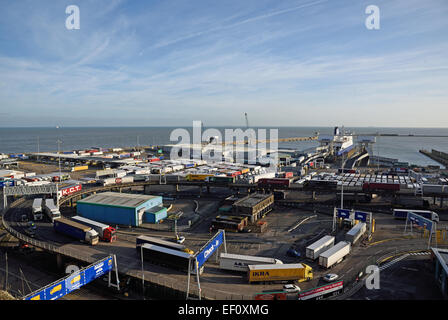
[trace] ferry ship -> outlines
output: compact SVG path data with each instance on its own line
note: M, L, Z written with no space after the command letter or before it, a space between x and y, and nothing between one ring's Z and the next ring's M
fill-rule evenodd
M336 156L341 156L354 148L353 136L352 133L345 130L343 126L341 131L339 127L335 127L333 135L320 135L318 139L322 148L322 146L327 146L333 148L332 153Z
M340 156L348 152L353 149L354 145L353 140L353 136L351 132L346 132L342 126L342 131L340 131L338 127L335 127L334 132L334 136L333 143L334 153L338 156Z

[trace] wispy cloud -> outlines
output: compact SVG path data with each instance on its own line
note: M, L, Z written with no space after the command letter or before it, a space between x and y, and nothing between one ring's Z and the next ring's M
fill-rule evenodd
M124 111L130 124L159 124L160 119L172 119L173 123L183 122L188 125L192 119L202 119L210 125L231 124L242 110L251 111L251 119L260 125L328 124L344 120L344 115L353 115L353 124L370 121L379 126L384 117L374 112L385 110L390 114L400 114L401 121L414 124L423 104L428 112L432 108L445 114L433 123L448 122L448 112L439 107L448 101L448 63L446 37L441 26L448 27L448 23L437 9L442 3L435 1L433 5L418 3L425 19L423 30L411 24L404 30L400 12L407 18L420 18L419 12L409 8L406 1L378 2L384 16L381 30L370 32L364 28L363 3L319 1L288 1L280 3L267 0L247 4L230 1L220 13L207 8L205 1L196 4L192 10L190 1L172 3L164 2L152 5L122 1L106 2L86 1L80 3L82 20L80 32L68 32L64 27L64 14L59 17L59 9L48 3L51 10L37 10L24 25L15 30L17 45L0 47L0 106L11 114L59 117L62 125L69 122L70 110L90 114L108 114L109 118L122 119ZM9 18L0 23L0 40L11 36L2 30L13 22ZM14 17L23 6L16 4L8 7ZM188 19L182 15L188 7ZM406 104L407 114L400 113ZM329 115L324 120L319 115Z

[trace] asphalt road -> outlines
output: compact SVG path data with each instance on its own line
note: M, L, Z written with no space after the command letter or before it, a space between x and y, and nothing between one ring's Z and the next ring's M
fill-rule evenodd
M312 281L299 284L303 291L323 284L321 277L329 272L339 274L341 280L351 282L369 264L375 264L380 257L397 252L426 247L426 239L417 238L396 240L403 236L402 226L404 222L398 222L386 215L375 215L378 231L374 236L374 241L389 239L395 239L368 246L355 245L350 255L342 262L329 270L323 269L313 262L302 259L289 258L285 254L289 247L294 246L304 254L304 248L310 240L326 233L331 226L331 219L326 215L318 214L315 219L311 219L290 233L285 232L301 219L313 215L313 213L291 208L281 208L270 213L266 218L269 226L267 232L263 234L236 234L226 233L227 247L227 252L277 257L285 262L304 262L313 267L315 277ZM150 232L142 228L134 228L130 230L120 230L127 234L118 234L118 241L113 243L101 243L95 246L89 246L54 232L52 226L48 221L37 222L36 239L48 242L63 248L98 259L110 254L116 254L119 272L129 274L138 278L142 277L141 264L135 249L135 244L133 236L144 233L155 235L167 235L167 232ZM248 285L244 275L239 273L225 272L219 269L213 256L206 265L205 272L201 277L201 286L203 295L213 298L223 299L230 298L235 299L250 298L256 293L268 290L277 290L281 289L281 284ZM181 272L144 262L144 279L169 287L185 290L187 286L187 275ZM216 203L210 201L200 203L200 212L204 217L202 222L192 233L184 232L187 246L195 250L199 249L211 236L208 232L208 219L216 214ZM28 210L31 205L31 200L23 203L17 208L10 210L6 218L17 231L23 232L24 226L20 219L21 215ZM193 277L190 292L197 291L197 286Z

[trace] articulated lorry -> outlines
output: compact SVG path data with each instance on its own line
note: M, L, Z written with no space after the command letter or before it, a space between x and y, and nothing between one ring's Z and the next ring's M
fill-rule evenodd
M281 260L273 258L265 257L254 256L234 254L225 253L221 253L219 257L219 265L220 269L226 270L248 272L248 266L251 265L264 264L262 265L271 264L284 264Z
M280 282L292 282L296 281L300 282L312 280L313 278L313 271L311 267L302 263L297 264L280 264L258 265L248 265L248 279L249 283L253 283Z
M347 232L345 236L345 240L349 242L353 245L354 244L363 236L366 231L366 223L358 223L351 229Z
M44 208L45 213L46 213L49 218L51 222L54 222L55 220L60 218L61 216L59 209L55 204L53 199L45 199Z
M64 234L73 238L92 245L96 245L99 241L99 235L95 230L90 227L68 219L62 217L54 221L53 226L55 231L59 233Z
M107 242L111 242L116 241L117 236L116 235L116 229L110 226L84 217L79 216L75 216L71 219L82 224L90 227L96 231L98 233L100 240Z
M327 250L319 255L319 265L325 268L329 268L342 261L344 257L348 255L349 254L351 249L351 245L350 242L344 241L340 241L335 245L331 248Z
M188 272L189 268L192 274L196 274L196 268L192 254L168 248L147 243L142 243L138 248L138 255L143 254L143 259L152 263L164 266L178 270ZM199 274L202 274L204 269L204 265L199 268Z
M36 198L33 200L32 211L33 221L42 220L43 218L43 214L42 205L43 199L41 198Z
M317 241L306 247L306 257L312 260L316 260L319 256L320 254L324 252L330 248L334 245L335 237L327 235Z

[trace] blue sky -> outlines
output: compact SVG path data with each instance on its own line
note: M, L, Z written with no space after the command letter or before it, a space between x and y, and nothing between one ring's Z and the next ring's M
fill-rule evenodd
M448 2L444 0L417 1L413 0L294 0L195 1L179 0L29 0L4 1L0 15L0 126L191 126L193 120L202 120L206 126L244 126L244 112L248 113L251 126L335 126L448 127ZM367 5L377 5L380 10L380 30L368 30L365 26ZM65 7L76 4L80 10L80 30L67 30Z

